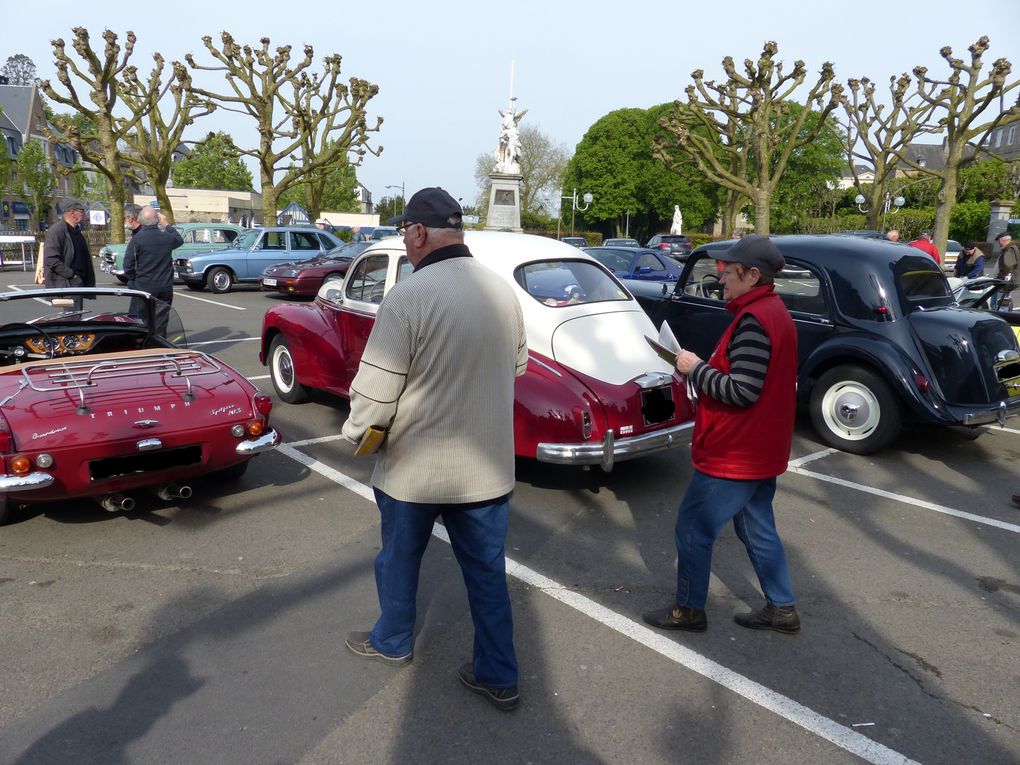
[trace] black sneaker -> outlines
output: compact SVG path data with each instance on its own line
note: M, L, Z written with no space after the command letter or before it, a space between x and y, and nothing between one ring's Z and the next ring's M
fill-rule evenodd
M469 690L482 696L494 706L503 711L510 711L518 706L520 698L517 686L513 686L506 688L495 688L484 685L478 682L473 673L473 664L469 662L462 665L459 670L459 679Z
M360 631L356 631L347 633L346 640L346 647L353 653L364 658L375 659L392 666L400 666L410 663L413 659L413 651L401 656L394 656L382 653L375 649L370 640L370 632Z
M684 607L675 603L662 609L644 613L643 618L645 622L660 629L702 632L707 629L707 619L706 612L702 609Z
M734 621L740 626L751 629L764 630L771 630L788 634L798 633L800 629L800 622L799 617L794 606L779 607L770 603L758 611L745 614L738 614L734 616Z

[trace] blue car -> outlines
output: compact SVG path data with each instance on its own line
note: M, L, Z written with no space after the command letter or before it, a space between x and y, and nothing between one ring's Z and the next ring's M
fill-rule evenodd
M228 293L235 284L244 283L258 284L265 269L278 263L303 261L344 244L330 232L309 227L286 226L246 230L227 249L175 258L174 263L177 276L191 290L202 290L207 287L214 293Z
M584 248L584 252L590 255L620 278L645 281L674 282L679 278L682 268L675 260L655 250L635 247L609 247L604 246Z

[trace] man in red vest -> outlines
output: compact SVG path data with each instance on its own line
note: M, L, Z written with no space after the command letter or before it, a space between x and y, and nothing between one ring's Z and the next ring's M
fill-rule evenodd
M934 246L932 232L925 230L918 239L912 241L908 244L929 254L935 261L936 263L941 264L941 256L935 244Z
M697 387L699 398L692 441L693 474L679 509L675 531L678 559L676 600L665 608L643 614L644 621L662 629L702 631L707 628L706 606L714 541L731 518L737 535L746 548L767 602L761 610L733 617L743 627L793 633L801 629L784 550L777 531L772 506L777 476L786 471L791 447L796 405L797 355L796 330L787 309L774 290L773 278L786 263L773 243L767 236L747 235L722 254L712 256L726 264L721 276L728 311L735 315L707 362L688 351L679 352L675 367Z

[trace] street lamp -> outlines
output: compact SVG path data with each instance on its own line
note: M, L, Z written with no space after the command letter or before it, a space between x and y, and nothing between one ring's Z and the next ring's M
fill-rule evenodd
M893 197L891 193L886 191L884 196L883 215L883 221L886 214L890 213L890 207L895 206L891 213L895 214L905 204L905 200L903 196L899 196ZM858 194L855 198L855 202L862 213L868 213L870 209L866 209L862 206L867 200L862 194Z
M399 186L395 185L386 185L385 188L390 189L400 189L401 193L401 208L400 213L402 216L406 204L405 191L405 186L403 181Z
M593 195L590 193L584 193L582 197L585 206L580 206L578 202L578 193L575 187L571 195L562 195L562 199L570 199L572 204L571 236L574 236L575 220L576 212L581 211L583 212L587 210L593 200Z

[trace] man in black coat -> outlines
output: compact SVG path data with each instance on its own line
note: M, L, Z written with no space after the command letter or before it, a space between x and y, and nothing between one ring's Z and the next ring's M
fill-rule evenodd
M79 228L85 216L83 204L76 199L66 198L61 206L62 222L58 222L48 228L44 239L43 272L45 286L49 288L74 287L94 287L96 283L94 268L87 243Z
M173 250L183 243L183 239L173 226L166 227L167 218L151 206L141 207L138 217L140 228L136 230L125 251L124 268L127 283L130 288L149 292L161 302L157 307L154 332L165 337L169 316L169 310L173 300Z

